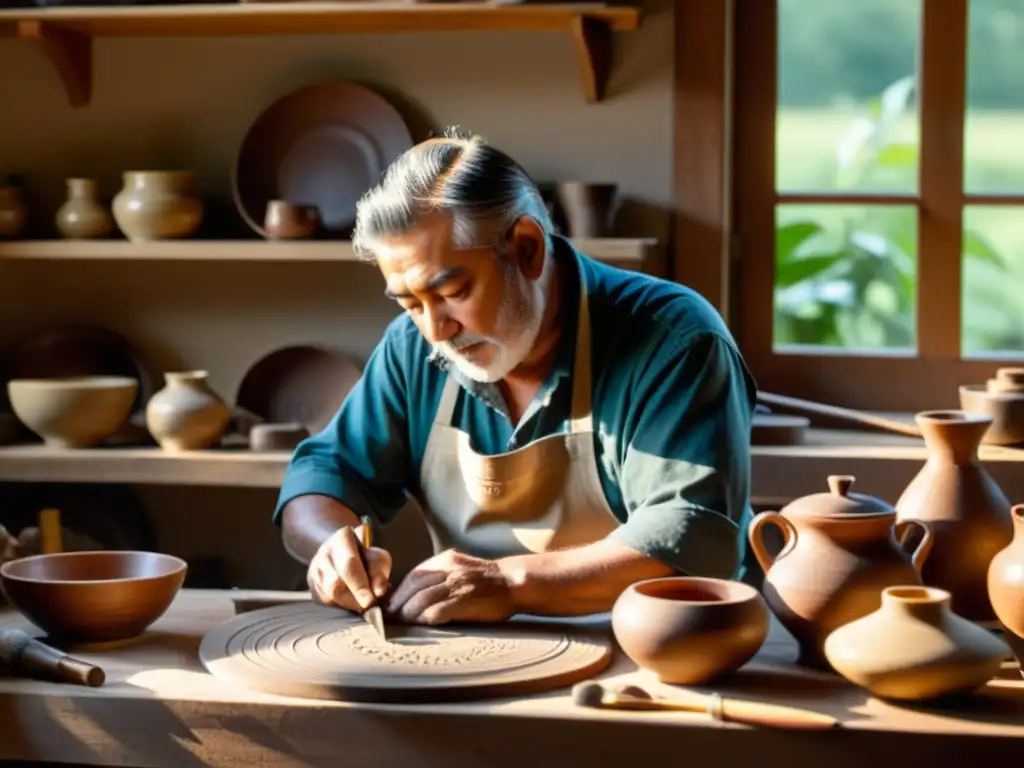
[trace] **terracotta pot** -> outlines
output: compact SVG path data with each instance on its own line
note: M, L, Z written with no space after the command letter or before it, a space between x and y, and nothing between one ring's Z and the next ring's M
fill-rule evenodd
M986 630L952 612L950 594L943 590L918 586L901 586L884 589L880 608L869 615L837 629L826 640L825 653L833 668L848 680L881 697L904 700L930 700L972 691L997 675L1003 661L1009 657L1010 651L1006 644Z
M27 209L22 199L21 192L17 186L9 185L0 185L0 238L8 238L13 239L19 237L24 229L27 218Z
M934 545L921 573L924 584L951 592L953 610L959 615L974 621L993 621L995 617L988 595L987 574L992 558L1010 543L1013 533L1008 499L978 460L978 448L992 421L991 417L952 410L921 412L914 417L923 434L928 453L927 462L896 502L897 520L927 522L934 531Z
M1007 634L1007 639L1021 667L1021 673L1024 677L1024 505L1016 505L1010 509L1015 531L1013 541L992 559L987 574L987 584L991 603L998 619Z
M194 233L202 223L203 215L202 201L195 195L196 177L192 171L163 171L133 172L123 174L124 185L113 201L113 214L119 228L130 240L139 241L186 237Z
M654 673L661 681L671 684L702 684L737 670L750 660L761 647L767 635L770 615L762 597L754 588L742 583L709 578L671 577L642 581L630 586L619 596L612 610L612 628L619 646L638 666Z
M828 668L823 652L824 639L836 628L865 616L879 607L883 587L921 583L919 570L929 554L933 539L928 525L920 524L923 536L912 555L903 550L897 538L910 526L897 523L895 509L878 498L849 492L854 479L850 476L828 476L829 493L814 494L795 500L778 512L764 512L754 517L747 531L752 550L765 573L763 591L768 605L800 645L799 663L809 667ZM765 525L778 525L784 536L784 546L775 557L767 549L763 539Z
M556 193L558 201L567 221L570 238L599 238L608 237L611 233L618 188L616 184L602 183L565 182L557 184Z
M165 374L166 386L152 397L146 406L146 420L147 428L163 449L171 451L197 450L217 445L230 419L230 409L219 395L209 387L207 371L189 371L185 372L169 372Z
M58 210L56 217L56 225L62 236L71 239L91 239L108 237L113 230L114 223L110 213L100 200L98 185L94 179L70 178L66 180L67 198Z

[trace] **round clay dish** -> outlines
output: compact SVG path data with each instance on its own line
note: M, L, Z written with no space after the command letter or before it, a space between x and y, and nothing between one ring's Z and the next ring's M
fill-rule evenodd
M377 182L385 169L414 143L401 114L384 98L370 89L348 82L328 82L303 87L277 100L258 117L243 140L232 174L232 192L238 210L251 229L266 237L263 223L268 201L281 200L300 205L315 205L319 210L324 237L347 238L355 219L356 202Z
M302 425L312 434L318 433L329 423L361 376L361 371L348 357L334 350L317 346L290 346L273 351L255 363L244 375L236 396L236 405L258 416L268 423L296 423Z

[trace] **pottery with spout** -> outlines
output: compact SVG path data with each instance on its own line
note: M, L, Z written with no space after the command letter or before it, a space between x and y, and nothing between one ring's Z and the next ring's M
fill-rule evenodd
M923 584L948 591L952 597L952 609L956 614L973 621L995 621L995 615L988 595L987 574L994 556L1009 545L1013 536L1009 500L980 462L978 452L982 439L992 422L991 417L956 410L919 412L915 417L927 446L927 461L896 502L897 520L924 522L932 528L934 544L921 573Z
M1014 527L1014 536L1010 544L994 556L990 564L987 575L987 585L991 604L998 620L1004 629L1007 640L1021 666L1021 673L1024 677L1024 503L1011 507L1011 516Z
M762 512L752 519L747 534L754 554L765 573L763 592L770 609L800 644L799 664L810 667L829 668L822 649L825 639L834 630L879 608L882 590L888 586L921 584L919 570L927 558L933 541L929 524L897 523L895 509L879 498L850 492L854 477L834 474L828 477L829 491L798 498L778 512ZM765 546L764 529L771 524L779 527L784 535L784 543L777 555L772 555ZM923 534L912 555L902 548L899 538L914 526Z

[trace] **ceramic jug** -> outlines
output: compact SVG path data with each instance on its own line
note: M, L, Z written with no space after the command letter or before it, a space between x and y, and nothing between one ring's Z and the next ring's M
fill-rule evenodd
M189 371L185 372L169 372L165 374L166 386L152 397L147 404L146 413L147 428L164 450L173 451L195 450L216 446L230 421L230 409L223 400L209 385L207 371Z
M880 607L869 615L837 629L826 640L825 653L832 666L840 675L878 696L898 700L927 701L970 692L997 675L1003 661L1009 657L1009 649L1005 643L983 628L957 615L951 610L949 593L943 590L918 586L898 586L883 590Z
M203 220L203 204L195 192L196 174L189 171L151 171L147 172L127 172L123 174L123 187L113 200L113 214L118 227L131 241L144 241L187 237L197 230Z
M1009 500L979 462L978 451L982 438L992 422L990 416L950 410L922 412L915 416L927 448L927 461L896 502L897 520L925 522L933 529L934 544L921 573L924 584L948 591L952 596L952 608L959 615L974 621L994 621L995 617L988 594L987 573L993 557L1010 544L1013 534Z
M1011 515L1014 527L1014 537L1010 544L996 555L991 561L987 575L987 584L990 600L997 618L1005 631L1007 639L1021 667L1021 673L1024 677L1024 504L1012 506Z
M928 524L917 524L923 534L912 555L907 553L897 540L912 525L897 523L894 508L880 499L850 492L853 476L828 476L829 492L810 495L795 500L778 512L762 512L753 518L748 529L749 545L765 573L762 591L771 610L797 641L800 649L798 663L808 667L829 668L822 649L826 638L834 629L869 614L880 606L882 589L889 586L921 584L919 570L928 556L933 541ZM784 544L778 554L773 556L764 544L764 527L775 524L783 532Z
M20 236L25 226L27 217L27 210L22 198L20 189L13 185L7 185L0 183L0 238L8 238L13 239Z
M75 239L105 238L113 231L113 220L108 210L100 201L97 181L93 179L77 178L70 178L66 180L67 198L58 210L56 217L56 226L64 238Z

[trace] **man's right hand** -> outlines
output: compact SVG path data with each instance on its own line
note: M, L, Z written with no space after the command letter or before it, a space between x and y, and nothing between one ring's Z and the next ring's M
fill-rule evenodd
M373 546L362 553L361 538L362 526L354 527L345 526L336 531L321 545L310 563L307 573L307 582L314 600L324 605L335 605L351 611L361 612L377 598L383 597L389 589L392 558L387 551ZM365 556L366 567L362 564Z

